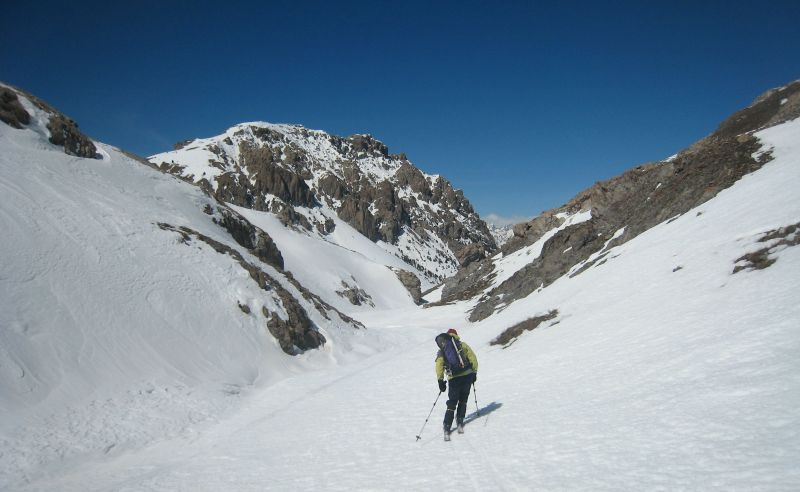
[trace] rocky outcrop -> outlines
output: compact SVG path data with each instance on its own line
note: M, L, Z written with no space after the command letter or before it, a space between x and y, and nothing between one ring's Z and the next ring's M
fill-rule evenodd
M94 158L96 154L97 150L93 142L87 137L79 131L78 126L73 120L61 114L53 114L47 126L51 133L50 142L59 146L63 146L66 154L87 158Z
M289 318L285 320L275 313L271 313L264 307L261 312L268 318L267 325L268 330L275 338L284 352L291 355L295 355L307 350L322 346L326 341L325 337L321 334L307 315L305 311L286 290L278 291Z
M415 304L419 305L423 303L421 289L421 283L418 277L412 273L401 269L393 269L399 280L408 291L410 293Z
M263 262L271 265L280 270L284 268L284 261L281 253L272 239L267 233L255 227L242 217L228 208L219 207L218 211L221 215L221 220L213 219L226 229L236 242L250 251Z
M768 154L758 154L760 145L752 133L759 130L800 116L800 81L772 91L760 97L749 107L736 113L722 123L716 131L668 160L639 166L609 180L597 183L557 209L548 211L528 222L514 227L514 237L502 247L503 254L510 254L539 240L547 232L559 227L570 214L591 211L591 220L560 230L545 243L540 256L504 282L481 297L470 317L472 321L484 319L504 306L524 297L568 273L578 275L592 264L586 262L592 255L629 240L658 224L680 215L704 203L732 185L743 176L758 169L771 158ZM482 267L462 271L447 282L443 294L443 301L470 298L476 294L474 285L486 285L493 274L493 266L489 260ZM594 261L604 261L601 256Z
M0 87L0 120L13 128L20 129L30 124L30 115L23 107L16 93L10 89L5 87Z
M358 198L354 196L347 196L342 202L341 206L338 210L339 217L372 241L377 241L380 237L377 225L377 221L370 211L370 202Z
M339 296L345 298L352 304L356 306L360 306L366 304L375 307L371 297L367 292L356 285L351 285L342 280L341 284L343 289L336 292Z
M164 223L158 223L161 229L178 233L181 237L181 242L189 245L194 238L207 244L219 253L231 256L242 268L246 270L261 289L274 292L280 300L280 304L285 311L286 320L277 313L274 313L263 307L262 312L266 319L266 328L276 339L284 352L291 355L295 355L307 350L317 348L325 343L325 339L299 302L276 280L256 265L247 261L237 250L187 227L177 227Z
M456 252L456 257L460 266L466 266L474 262L482 259L486 257L486 250L484 245L475 243L471 243L466 245Z
M363 134L349 136L346 140L350 145L351 150L358 156L388 157L388 148L387 146L370 135Z
M244 141L240 146L241 163L248 171L250 178L247 182L254 181L250 190L251 194L257 197L267 195L272 195L292 205L310 207L316 204L313 193L297 173L278 164L285 161L291 166L298 164L300 152L292 151L291 147L288 152L276 152L269 146L257 146ZM238 183L244 183L240 179Z
M49 114L49 120L46 126L50 133L50 142L64 148L66 154L87 158L96 158L97 149L92 140L78 130L78 125L75 121L54 109L53 107L39 99L19 89L0 85L0 120L13 127L19 129L26 127L31 123L31 116L24 108L19 98L20 95L26 98L36 107Z

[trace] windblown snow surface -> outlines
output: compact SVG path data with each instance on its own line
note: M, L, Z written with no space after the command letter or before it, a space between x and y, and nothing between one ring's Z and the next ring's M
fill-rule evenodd
M800 315L800 248L777 245L777 239L760 242L766 232L800 222L800 119L757 133L775 159L700 207L612 249L607 260L571 278L565 277L477 324L466 322L470 302L425 309L407 305L355 312L367 328L359 333L329 333L325 349L294 358L283 355L254 322L227 307L247 291L243 280L226 276L226 265L200 249L187 256L169 257L175 238L148 226L157 219L203 221L187 203L205 200L202 194L104 148L110 157L100 162L55 156L53 149L19 150L20 134L2 129L2 256L0 312L2 317L0 487L9 490L201 490L800 490ZM452 327L475 349L481 363L476 390L471 396L466 433L444 443L440 432L445 398L439 397L434 374L435 334ZM557 308L558 316L502 348L489 343L507 327ZM733 272L738 258L767 246L775 263L764 269ZM167 303L175 310L162 334L152 332ZM35 392L41 384L54 389L49 395ZM230 395L220 389L233 382L237 385ZM518 261L508 261L505 268L520 268Z

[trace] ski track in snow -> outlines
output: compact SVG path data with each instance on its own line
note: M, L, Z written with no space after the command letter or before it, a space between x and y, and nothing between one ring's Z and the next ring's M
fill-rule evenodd
M700 207L613 249L609 260L572 278L563 278L479 324L466 323L467 302L430 309L409 307L357 313L367 329L348 338L332 339L325 350L294 358L282 355L265 336L261 325L235 310L238 293L255 300L258 294L245 280L235 283L236 296L219 299L207 293L225 290L213 277L235 277L232 262L200 247L180 246L191 268L180 269L156 251L175 246L176 237L147 229L156 218L122 214L106 193L66 193L56 184L84 174L87 181L101 183L106 174L122 173L110 195L126 203L160 202L169 220L205 221L198 202L185 210L163 190L184 187L146 169L103 171L76 159L31 186L0 178L5 199L0 218L3 229L56 235L86 253L74 256L75 247L33 248L33 255L1 266L0 281L21 280L16 286L41 283L23 292L44 292L55 312L37 309L28 298L3 296L4 346L26 347L19 339L54 336L36 329L55 322L32 315L59 317L69 329L82 325L95 304L49 283L53 275L87 275L124 309L126 295L152 314L146 321L163 328L162 345L183 348L173 351L141 343L140 334L117 329L119 311L100 312L110 333L76 330L69 346L47 347L47 355L71 371L88 371L98 360L107 361L107 377L84 382L104 385L99 393L80 387L81 375L38 368L43 377L64 380L38 402L1 397L0 404L16 411L0 427L0 488L23 491L416 490L800 490L800 305L796 291L800 267L800 247L776 251L777 262L766 270L732 273L735 259L764 245L756 241L765 230L800 222L800 120L758 134L775 149L775 160ZM442 394L418 442L415 438L438 393L434 376L435 334L455 326L479 356L478 400L485 413L443 443L441 426L446 396ZM558 308L558 322L524 334L508 349L488 345L502 330L537 313ZM152 247L157 269L131 273L112 269L114 258L134 258ZM38 383L19 376L25 364L0 367L4 388L33 390ZM64 407L65 395L77 389L89 396L91 409ZM199 314L170 312L170 301L196 298ZM127 181L156 179L152 197ZM140 366L129 366L126 350L143 350ZM92 166L123 166L116 152ZM204 304L231 305L222 315L201 309ZM32 199L30 189L43 189L51 204ZM27 221L19 211L53 207ZM80 236L87 231L106 231L107 241ZM189 316L197 331L181 331L181 316ZM61 203L92 212L82 216L66 213ZM30 433L24 438L7 430L14 422ZM3 351L1 362L32 359ZM236 330L216 337L219 327L236 326ZM136 370L149 376L143 381L129 375ZM474 393L470 395L468 415L475 411ZM66 408L63 417L41 416ZM234 395L221 396L220 387L229 387ZM114 392L106 386L115 382L123 387ZM153 373L151 364L167 369ZM124 317L144 316L131 310ZM101 277L107 270L120 276Z

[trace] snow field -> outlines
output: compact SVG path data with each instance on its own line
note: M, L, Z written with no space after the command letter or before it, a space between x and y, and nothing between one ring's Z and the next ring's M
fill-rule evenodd
M422 309L396 298L385 267L352 258L379 259L351 238L337 237L332 245L276 227L267 214L260 218L303 283L324 292L343 271L386 292L376 310L349 309L368 329L354 332L334 323L324 325L326 348L294 358L284 355L265 331L262 319L240 312L237 301L254 308L272 301L228 259L195 240L182 245L177 234L157 229L156 222L190 226L235 247L201 210L209 200L193 187L134 163L107 146L101 162L58 155L34 133L0 127L0 228L6 232L0 252L0 410L0 490L398 490L421 489L516 490L796 490L800 487L800 359L800 305L795 288L800 268L800 247L775 251L776 263L765 270L732 273L737 258L764 246L757 241L765 231L800 222L800 120L758 133L776 159L697 209L611 250L607 261L571 278L563 278L476 325L466 321L470 303ZM445 396L440 397L419 442L415 439L436 397L434 336L454 327L479 355L478 400L485 413L447 444L440 438ZM504 348L488 345L504 328L556 308L560 315ZM468 415L476 410L471 394Z
M326 236L286 228L273 214L239 207L230 206L256 226L267 232L275 242L283 256L285 269L292 272L299 281L339 310L352 315L357 312L375 308L386 309L414 306L412 297L387 265L402 269L409 269L405 263L365 237L334 215L328 217L335 222L334 232ZM344 289L343 281L352 286L357 286L369 294L374 306L365 303L360 306L353 305L350 301L334 293Z
M778 262L767 270L732 273L735 259L756 247L761 232L797 221L800 212L793 193L800 181L795 154L782 155L776 147L777 159L698 209L614 249L608 261L571 279L566 277L476 326L465 323L465 303L426 310L394 310L360 315L368 329L404 339L387 352L354 364L285 380L253 396L241 413L226 424L242 430L203 437L188 457L184 449L161 467L158 453L142 456L151 472L117 481L114 477L126 468L112 461L101 467L88 466L72 475L77 488L91 472L118 490L255 490L259 489L394 490L446 488L458 480L460 488L476 490L794 490L798 487L800 370L797 357L800 311L793 288L800 269L800 253L792 248L777 252ZM479 355L478 403L494 410L466 426L467 433L444 444L439 428L444 409L441 398L418 443L415 438L436 396L433 336L454 326ZM509 325L554 308L559 309L558 323L527 333L506 350L487 343ZM760 134L765 141L781 144L779 133Z
M266 329L261 307L286 317L281 301L272 292L262 291L233 258L218 253L197 238L183 243L179 234L158 228L160 222L194 229L247 255L203 210L214 203L195 187L157 172L99 143L100 160L73 158L46 141L45 114L23 99L34 118L30 130L15 130L0 124L0 226L4 232L0 252L0 383L0 490L60 474L83 461L122 454L174 436L195 434L197 428L210 425L240 404L239 395L294 374L373 354L378 336L365 332L357 333L337 320L327 321L306 302L306 310L331 342L324 349L293 358L283 353ZM296 289L275 270L266 269L299 299ZM251 314L244 314L238 304L250 306Z

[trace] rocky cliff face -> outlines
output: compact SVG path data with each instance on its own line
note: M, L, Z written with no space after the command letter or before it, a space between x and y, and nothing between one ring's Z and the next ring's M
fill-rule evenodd
M386 145L369 135L336 136L294 125L278 125L266 123L248 123L236 126L219 136L182 142L172 151L152 156L149 161L164 170L201 185L221 201L257 210L273 212L288 226L314 230L324 234L332 232L334 225L313 209L326 208L371 240L385 245L386 249L402 259L429 285L455 273L458 267L483 258L497 248L494 239L467 199L444 178L425 174L411 164L403 154L390 154Z
M443 301L481 296L469 319L474 321L484 319L503 306L522 298L566 274L577 275L593 264L603 261L609 248L627 241L658 224L685 213L710 199L745 175L758 169L771 158L768 154L759 153L760 143L751 135L756 131L800 117L800 80L781 88L769 91L755 100L752 105L734 114L722 123L715 132L667 160L638 166L614 178L598 183L581 193L561 207L545 212L532 220L514 227L514 236L500 249L504 256L512 255L542 240L541 253L525 266L498 284L495 260L486 260L461 271L447 282L443 294ZM581 213L591 215L589 219L570 224L566 222Z

